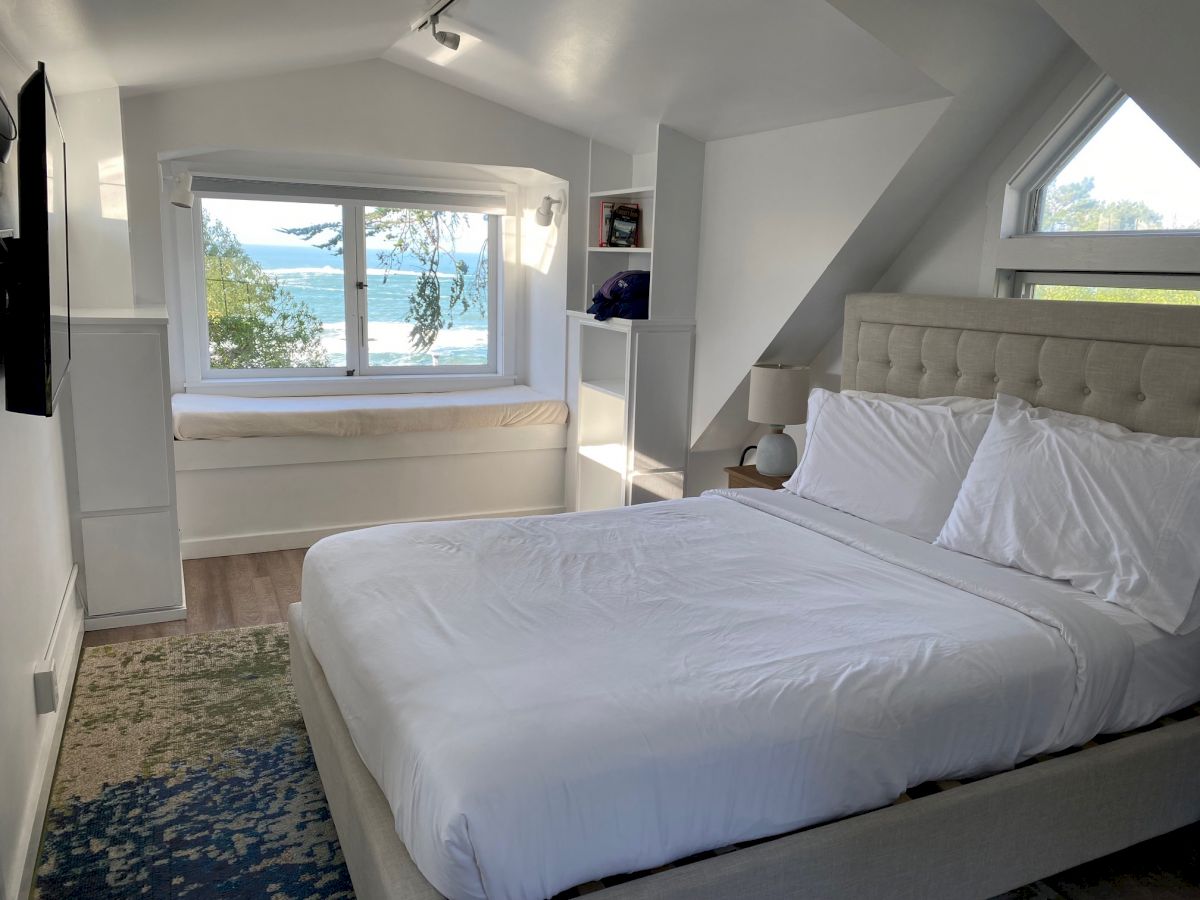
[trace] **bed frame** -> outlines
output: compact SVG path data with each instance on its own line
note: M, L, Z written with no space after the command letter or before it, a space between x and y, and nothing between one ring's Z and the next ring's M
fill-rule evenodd
M1200 820L1200 719L1192 719L966 784L952 790L853 817L589 893L598 900L701 900L732 897L781 898L889 897L958 900L989 897ZM1200 437L1200 308L877 294L863 294L846 299L842 387L916 397L1017 395L1033 403L1102 418L1142 431ZM418 871L398 837L387 801L358 755L304 631L302 605L290 610L292 675L356 894L364 900L432 900L441 896Z

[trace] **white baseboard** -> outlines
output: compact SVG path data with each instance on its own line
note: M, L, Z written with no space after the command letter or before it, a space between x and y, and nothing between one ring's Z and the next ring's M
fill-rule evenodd
M187 613L186 604L164 609L112 614L100 616L90 617L85 620L85 631L93 631L121 627L150 624L185 619Z
M43 750L35 782L38 786L34 797L34 808L26 816L32 820L24 833L26 843L19 885L14 897L28 897L31 891L53 779L73 690L82 645L84 611L76 593L77 565L72 567L61 602L58 616L47 651L47 658L63 663L58 672L60 689L55 712L55 720L48 744ZM30 676L32 692L32 671Z
M311 529L303 529L202 538L191 538L182 540L182 554L184 559L191 559L306 548L323 538L335 534L379 525L427 521L449 521L458 519L514 517L562 513L564 506L539 508L527 508L486 512L465 513L460 515L351 524Z

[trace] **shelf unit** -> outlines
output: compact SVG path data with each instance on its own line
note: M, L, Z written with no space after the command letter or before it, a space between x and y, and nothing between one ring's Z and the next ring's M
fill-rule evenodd
M569 509L599 509L683 496L689 434L696 276L704 145L660 125L655 152L631 155L594 141L591 148L586 294L572 301L568 312L568 402L571 408L566 496ZM613 274L630 269L650 270L650 318L643 320L613 319L601 322L584 313L595 291ZM602 200L637 202L642 210L640 247L618 248L597 246Z

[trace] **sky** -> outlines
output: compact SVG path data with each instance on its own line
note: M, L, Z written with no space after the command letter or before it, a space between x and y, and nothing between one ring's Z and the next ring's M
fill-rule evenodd
M1162 214L1164 228L1178 228L1200 223L1200 168L1130 99L1126 99L1090 141L1086 143L1056 178L1055 182L1070 183L1091 175L1095 180L1093 196L1105 202L1126 199L1140 200Z
M243 244L285 246L299 247L312 244L299 237L279 232L279 227L289 227L341 220L341 207L335 204L202 198L202 206L210 215L226 224ZM460 234L455 248L462 253L476 253L487 239L486 218L481 215L470 215L469 227ZM389 244L380 237L368 238L367 247L373 250L386 249Z

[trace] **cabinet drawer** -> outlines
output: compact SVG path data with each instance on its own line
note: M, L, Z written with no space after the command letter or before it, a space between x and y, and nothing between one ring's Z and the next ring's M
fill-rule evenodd
M71 390L74 415L80 509L85 512L169 506L171 494L167 422L161 333L153 332L82 332L72 336Z
M95 616L181 606L182 599L179 546L170 511L165 510L148 513L90 517L82 519L82 531L88 615Z

